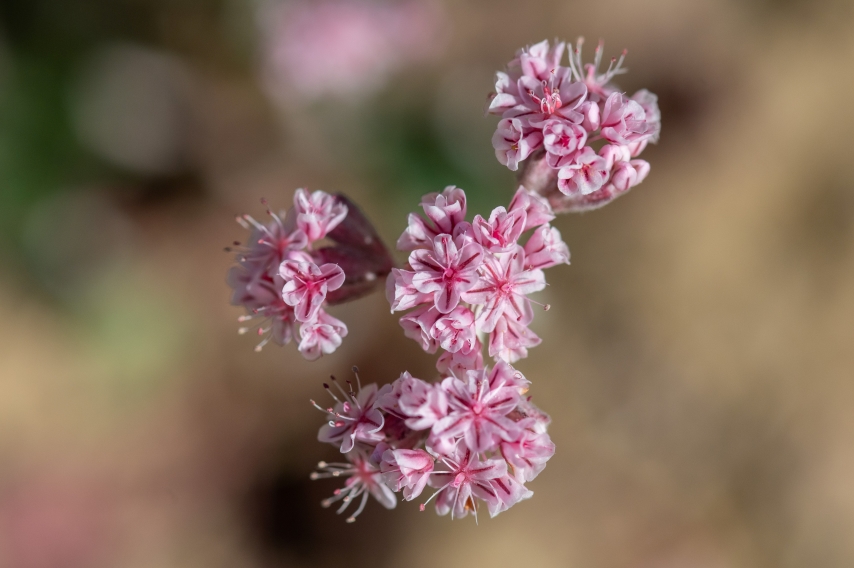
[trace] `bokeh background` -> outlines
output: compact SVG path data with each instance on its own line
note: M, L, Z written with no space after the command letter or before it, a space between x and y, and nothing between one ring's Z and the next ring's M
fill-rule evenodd
M7 568L405 566L508 566L614 568L851 567L854 563L854 179L851 136L854 126L854 4L845 0L600 0L450 0L398 2L394 18L377 16L377 5L340 1L317 19L304 4L221 0L6 0L0 4L0 502L0 566ZM550 415L557 454L531 486L536 496L492 520L438 518L407 502L388 512L373 502L353 526L319 504L336 482L307 480L316 462L335 455L314 440L324 417L308 404L329 374L345 375L355 363L366 379L389 383L404 370L429 378L434 360L403 336L381 293L332 309L351 329L340 351L315 363L304 362L293 346L253 352L254 339L240 336L224 275L234 258L221 249L245 234L233 221L235 212L264 216L260 197L286 208L296 187L346 192L361 204L388 243L394 242L420 195L455 183L468 191L471 211L485 213L511 198L515 178L495 160L489 140L497 119L482 114L493 76L523 44L581 35L606 39L606 56L628 47L630 72L618 81L627 92L646 87L660 96L662 141L645 152L653 171L643 184L605 209L555 221L572 251L572 265L549 270L550 288L539 296L553 307L534 322L545 342L518 366L533 382L533 397Z

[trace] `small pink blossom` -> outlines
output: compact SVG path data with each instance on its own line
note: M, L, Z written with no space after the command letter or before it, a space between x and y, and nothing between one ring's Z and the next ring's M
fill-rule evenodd
M475 347L477 343L474 322L474 315L468 307L458 306L449 313L437 319L430 331L431 337L436 340L445 351L453 353L460 351L464 354L470 353Z
M477 339L474 348L467 354L460 351L452 353L447 351L442 354L437 361L436 366L439 372L446 375L451 375L460 378L466 376L466 372L472 370L484 369L482 347L481 343Z
M433 193L427 194L422 197L421 205L425 213L427 221L414 213L409 215L407 228L398 240L397 249L410 251L422 248L432 248L435 237L443 233L454 235L458 226L464 222L466 213L466 199L465 192L455 186L448 186L440 193Z
M309 242L313 242L324 237L339 224L347 216L347 207L333 196L321 191L315 191L310 194L303 189L298 189L295 194L294 199L296 213L296 223L305 234Z
M545 288L545 280L543 272L538 269L525 269L525 253L520 246L515 253L501 256L490 256L484 262L480 271L481 277L479 284L465 293L465 300L471 303L484 305L476 321L479 330L488 333L494 331L497 320L506 313L525 325L532 320L533 315L527 295Z
M388 509L396 508L397 500L393 492L382 480L382 475L378 467L358 451L345 454L350 463L332 463L322 462L318 464L319 472L312 473L310 477L313 480L324 478L332 478L347 477L344 487L334 491L333 496L320 503L325 508L338 501L343 501L337 513L341 515L348 507L361 496L361 501L355 512L345 520L349 523L354 522L364 509L369 495L373 496L381 505Z
M428 305L424 304L402 317L399 322L406 336L417 341L426 352L434 354L438 347L438 341L432 336L431 332L435 323L442 315L432 304Z
M490 335L489 348L489 355L499 360L513 363L528 356L528 348L537 346L541 343L541 339L525 325L510 317L505 314L498 319L494 330Z
M503 207L497 207L491 213L488 221L479 215L475 217L472 225L475 241L486 250L494 253L511 251L515 249L518 240L522 233L526 223L526 214L522 208L513 209L509 212Z
M403 490L404 499L410 501L421 494L427 483L434 466L434 459L426 451L417 449L403 449L393 450L389 449L383 453L380 468L385 483L395 492Z
M448 403L445 391L441 389L440 385L428 383L412 377L408 373L404 373L394 384L399 384L400 395L398 401L398 408L400 412L406 419L406 425L414 430L425 430L431 428L438 421L445 417L448 411Z
M602 136L610 142L620 144L628 144L649 137L650 127L647 123L644 109L636 100L626 99L622 93L612 93L605 102L600 125Z
M535 130L526 133L522 121L515 118L503 118L498 124L496 131L493 135L492 142L498 161L512 171L517 171L518 163L526 158L543 143L543 134Z
M547 461L555 454L555 446L546 432L536 432L534 418L527 418L520 423L521 429L519 437L514 441L501 441L501 452L504 457L513 468L516 480L523 483L534 479L545 468Z
M528 190L521 185L517 190L510 204L509 211L521 210L525 211L526 217L523 232L551 221L555 218L554 212L546 199L534 192Z
M525 256L525 268L529 270L534 269L542 269L561 264L569 264L570 254L568 247L561 237L560 233L556 228L549 225L544 225L535 230L524 246Z
M315 360L324 354L331 354L342 344L342 338L348 334L347 326L341 321L327 314L324 310L320 308L315 319L302 324L300 331L301 340L299 346L299 350L307 360Z
M339 445L341 453L348 453L353 449L357 441L376 444L384 439L381 432L384 422L384 416L377 407L377 401L391 388L387 386L379 391L376 384L371 384L359 389L358 393L354 392L348 380L349 391L345 391L336 381L335 385L339 387L341 398L335 395L327 384L323 384L337 404L332 408L323 409L312 401L313 406L328 413L329 422L322 427L318 434L318 441Z
M558 172L558 188L566 195L579 195L586 196L598 190L606 183L609 173L604 159L599 156L589 147L585 147L582 151L578 153L567 163L562 165Z
M592 98L596 101L602 100L616 90L610 82L617 75L627 72L623 65L627 51L623 50L619 59L613 57L606 71L600 74L599 70L604 49L604 43L600 41L594 51L594 62L590 64L583 64L581 56L584 39L579 37L575 48L570 51L569 60L573 76L578 81L582 81L586 84Z
M281 294L286 304L295 308L295 316L298 321L305 322L313 320L326 297L328 291L335 290L341 287L345 279L345 275L339 266L332 264L325 264L319 267L312 262L286 261L280 266L279 273L285 283Z
M480 245L471 242L458 249L450 235L444 234L436 237L433 242L433 250L416 250L411 253L409 262L416 273L412 280L413 287L420 292L428 294L433 292L436 309L442 313L449 313L458 305L461 295L474 287L478 283L477 270L483 260L483 251Z
M431 498L436 497L436 512L443 516L451 512L451 519L465 517L470 510L477 519L477 506L474 498L484 500L490 509L497 506L498 497L492 483L493 480L505 477L507 473L507 465L503 459L480 459L478 455L463 445L458 445L454 452L441 460L449 471L433 473L428 484L439 489Z
M433 300L433 295L420 292L412 285L412 280L415 275L414 272L393 268L387 280L386 289L386 296L391 306L392 313L396 311L403 311Z
M557 158L575 153L583 147L587 139L587 132L580 125L571 123L564 120L552 119L545 122L542 129L543 137L543 144L549 155Z

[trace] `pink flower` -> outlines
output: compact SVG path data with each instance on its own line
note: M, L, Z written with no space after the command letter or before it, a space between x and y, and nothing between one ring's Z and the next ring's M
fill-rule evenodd
M493 252L506 252L514 250L517 242L523 231L526 221L526 213L522 208L513 209L509 212L503 207L497 207L491 213L488 221L479 215L475 217L472 225L475 241L488 251Z
M452 377L447 378L440 384L448 398L449 410L448 415L435 423L432 428L432 434L441 440L462 436L466 446L474 452L482 452L490 450L502 439L511 440L516 436L516 424L506 416L515 408L520 399L520 394L516 379L511 376L507 378L508 368L513 375L515 371L504 362L499 362L490 375L487 369L476 371L469 371L465 381Z
M439 420L445 417L448 411L448 405L446 393L436 384L431 384L412 377L408 373L404 373L395 383L395 388L399 384L400 395L398 401L398 408L400 412L406 419L406 425L414 430L425 430L431 428Z
M581 149L587 141L587 132L580 125L571 123L567 121L558 119L552 119L545 122L543 126L543 144L549 155L557 158L569 155Z
M586 84L592 98L596 101L603 99L616 90L609 82L617 75L625 73L627 69L622 66L627 53L624 49L619 59L612 58L609 66L604 73L598 73L604 48L604 44L601 40L594 51L594 62L590 64L583 64L581 57L582 46L584 42L584 38L579 38L575 47L569 54L570 67L574 78L578 81L582 81Z
M491 459L481 460L476 453L461 444L451 454L440 459L447 468L448 472L436 472L429 478L429 484L439 489L430 499L436 497L436 512L443 516L451 512L451 519L465 517L471 510L477 519L477 506L474 498L484 500L490 509L497 508L499 499L492 481L507 476L507 465L503 459ZM422 511L427 503L421 505Z
M428 219L426 221L414 213L409 215L407 228L398 240L397 245L398 250L415 250L421 248L432 248L435 237L441 234L454 234L459 225L464 222L466 213L466 196L463 190L454 186L447 186L442 193L430 193L422 197L421 205Z
M433 250L416 250L411 253L409 262L416 273L412 280L413 287L420 292L428 294L433 292L435 306L440 313L449 313L458 305L461 295L477 284L477 270L483 260L483 251L479 244L470 243L458 249L450 235L443 234L436 237L433 242Z
M282 346L289 343L294 333L295 320L293 308L284 303L280 291L283 286L283 280L277 275L272 277L250 265L242 264L232 267L228 274L228 283L233 289L232 304L243 306L248 313L238 318L241 323L252 322L251 325L242 326L238 330L241 335L254 330L258 336L266 336L254 349L259 352L271 340Z
M475 347L477 343L474 322L474 315L470 309L462 306L457 306L453 311L437 319L430 331L430 336L437 341L444 350L453 353L460 351L464 354L470 353Z
M543 272L538 269L526 270L524 250L518 246L516 253L499 256L490 256L484 261L480 271L481 278L477 286L467 292L464 299L472 304L485 304L477 319L478 330L488 333L494 331L497 320L506 313L525 325L532 320L533 315L527 295L545 288L545 280Z
M380 468L384 480L392 490L396 492L402 489L405 500L410 501L420 495L427 483L434 466L434 460L426 451L418 449L401 449L393 450L389 449L383 453Z
M481 342L476 339L475 347L467 355L461 351L452 353L447 351L442 354L437 361L436 366L439 373L446 375L451 375L460 378L464 378L467 371L484 369L482 347Z
M533 480L545 468L547 461L555 454L555 446L546 432L537 432L534 426L535 418L528 418L519 423L522 427L518 439L511 441L501 441L501 453L513 469L516 480L522 483Z
M344 487L334 491L333 497L324 500L320 503L325 508L342 499L344 501L336 513L340 514L345 511L352 502L361 497L361 501L355 512L345 520L349 523L354 522L359 514L363 511L370 494L382 505L389 510L395 508L397 501L393 491L382 481L380 469L358 451L345 454L350 463L333 463L321 462L317 465L320 471L311 474L310 479L347 477Z
M598 190L606 183L609 173L604 159L599 156L589 147L585 147L582 151L578 152L568 163L562 163L558 173L558 188L566 195L588 195Z
M561 264L569 264L570 252L557 229L548 225L543 225L533 233L524 246L525 256L525 268L529 270L534 269L542 269Z
M392 313L396 311L403 311L412 308L421 304L433 301L433 295L420 292L412 285L412 280L415 275L414 272L393 268L387 280L386 289L386 296L391 306Z
M338 289L344 283L345 275L341 268L334 264L325 264L319 267L312 262L290 261L284 261L279 268L279 274L285 282L282 292L282 297L285 303L295 308L295 316L298 321L307 322L314 319L326 297L328 291Z
M641 89L632 95L631 99L637 102L643 108L648 129L647 133L649 142L656 143L659 138L661 127L661 116L657 101L658 99L656 95L645 89Z
M241 215L236 218L237 222L244 228L251 231L250 237L246 247L238 250L238 259L241 264L253 267L253 269L269 273L288 257L290 252L304 249L307 244L306 234L300 229L296 227L295 216L283 211L277 214L268 208L267 212L273 219L266 225L258 222L251 215Z
M297 189L294 198L295 209L297 213L296 222L300 229L305 233L309 242L313 242L324 237L339 224L347 216L347 206L341 203L333 196L321 191L316 191L310 194L303 189Z
M647 124L644 109L639 103L631 99L626 99L622 93L612 93L605 102L600 125L602 136L610 142L620 144L629 144L649 137L650 126Z
M431 333L433 326L442 315L432 304L420 306L402 317L399 322L406 336L417 341L426 352L430 353L434 353L438 347L438 343Z
M307 360L315 360L323 354L331 354L342 344L342 338L346 336L348 332L347 326L341 321L327 314L324 310L319 309L315 320L303 323L300 329L301 340L299 346L299 350Z
M520 186L514 196L510 204L509 211L522 210L526 212L526 218L523 232L551 221L555 218L554 212L546 199L534 192L528 190L524 187Z
M348 380L349 392L340 387L336 381L341 395L340 399L334 394L327 384L323 385L336 402L335 408L323 409L312 400L314 406L328 414L329 422L322 427L318 434L318 441L339 445L341 453L347 453L351 451L357 441L373 444L380 442L384 438L381 432L384 422L383 415L377 407L377 400L391 388L387 386L378 391L377 384L371 384L359 389L358 393L354 392L352 386Z
M498 319L494 330L490 335L489 348L489 355L509 363L513 363L528 356L527 348L536 346L541 343L541 339L525 325L519 322L514 318L510 318L505 314Z
M497 129L492 138L492 142L498 161L513 171L518 170L518 163L526 158L543 143L543 134L536 130L525 133L522 120L514 118L505 118L498 122Z

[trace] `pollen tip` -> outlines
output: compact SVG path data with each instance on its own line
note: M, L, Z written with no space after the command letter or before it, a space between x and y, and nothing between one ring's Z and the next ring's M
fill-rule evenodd
M327 462L323 461L319 461L321 462L318 462L318 468L323 468L327 467Z
M549 311L551 307L550 304L546 304L543 306L543 310L545 311Z
M356 520L357 519L353 516L352 516L346 519L347 524L348 523L354 523Z
M423 503L419 505L419 510L423 512L424 511L426 507L424 503Z
M359 371L358 367L354 365L352 368L352 370L354 374L358 374L359 372Z
M313 481L318 479L319 478L319 474L316 472L312 472L309 477L309 479Z

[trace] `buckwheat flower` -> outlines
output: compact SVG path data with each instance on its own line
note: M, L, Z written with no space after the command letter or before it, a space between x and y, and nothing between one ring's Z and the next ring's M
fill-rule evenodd
M460 351L464 354L468 354L474 349L477 342L474 323L475 316L469 308L458 305L454 310L437 319L430 330L430 336L438 342L443 350L453 353Z
M484 368L482 349L480 341L476 340L474 348L467 354L460 351L452 353L447 351L442 354L437 361L436 366L439 373L445 375L450 375L459 378L464 378L469 370L478 370Z
M353 523L364 508L370 494L382 505L389 510L395 508L397 501L393 491L382 481L382 475L378 467L372 463L359 450L345 454L350 463L333 463L321 462L317 465L320 471L311 474L310 479L347 477L344 487L335 490L332 497L322 501L321 505L326 508L338 501L343 501L337 513L342 514L352 502L361 497L361 501L355 512L345 520L349 523Z
M582 48L585 38L579 37L575 48L570 51L569 58L570 66L574 78L585 83L592 98L597 101L602 100L615 91L615 87L611 84L611 80L617 75L622 74L628 71L623 65L627 51L623 50L619 59L611 58L609 67L600 74L599 69L604 49L604 42L600 41L594 51L594 62L590 64L582 64Z
M614 191L619 192L624 192L638 184L645 177L649 170L649 164L643 160L632 160L629 162L621 162L617 163L609 181L609 185L613 186Z
M244 334L253 330L260 336L267 336L256 346L255 351L260 351L271 340L280 345L284 345L290 342L294 334L295 320L293 308L284 303L280 293L284 281L277 275L272 277L244 264L240 264L231 268L228 274L228 284L234 289L231 304L243 306L248 314L239 317L238 321L245 324L250 321L252 325L245 325L239 328L239 333Z
M526 217L523 232L550 222L555 218L554 212L546 199L534 192L530 191L523 186L520 186L511 201L509 211L521 210L525 211Z
M475 241L486 250L494 253L513 251L516 247L517 242L523 231L526 221L526 215L524 210L519 208L508 211L503 207L496 207L491 213L488 221L479 215L475 217L472 225Z
M383 453L380 468L384 482L395 492L403 490L404 499L410 501L421 494L427 483L434 466L434 458L424 450L416 449L388 449Z
M584 83L574 82L568 69L564 68L558 68L551 71L548 80L539 80L524 75L518 79L518 88L522 96L522 104L506 112L504 118L515 118L532 127L541 128L550 119L557 118L578 124L583 122L586 107L582 106L587 96L587 89Z
M364 387L360 387L358 393L354 392L352 385L348 380L349 391L346 391L332 378L340 393L340 398L332 391L327 383L323 386L336 402L334 408L323 409L312 401L315 407L327 413L329 422L322 427L318 434L318 441L339 445L341 453L348 453L353 449L357 441L373 444L380 442L384 438L381 432L384 422L384 418L377 406L377 400L391 388L387 386L380 391L375 384L369 384Z
M581 126L564 120L552 119L545 122L542 129L543 143L550 159L555 159L572 154L584 147L587 140L587 131Z
M646 123L648 127L648 137L644 140L654 143L658 142L661 128L661 116L658 104L658 97L646 89L641 89L632 95L631 99L639 104L644 109ZM638 154L632 153L636 156Z
M613 143L622 144L631 144L649 136L648 131L650 130L643 107L634 100L625 98L622 93L613 93L606 99L602 113L600 128L602 137Z
M570 264L570 251L556 228L546 224L535 230L524 246L525 258L525 268L529 270L548 268L560 264Z
M555 446L546 432L537 432L536 427L536 420L532 418L526 418L519 423L521 428L519 437L512 441L502 441L500 446L502 455L512 468L517 481L522 483L533 480L545 468L547 461L555 454Z
M525 131L522 121L516 118L505 118L499 121L496 131L493 135L492 142L498 161L512 171L517 171L519 162L527 158L535 150L543 144L543 134L536 130Z
M466 211L466 197L464 191L454 186L448 186L440 193L429 193L422 197L421 205L427 217L427 221L414 213L408 216L408 226L397 242L397 249L410 251L422 248L432 248L434 239L441 234L453 234L458 225L464 222Z
M475 498L483 500L489 504L499 500L492 481L507 476L507 463L501 459L489 459L483 460L474 452L460 443L450 455L441 457L440 461L447 467L449 471L437 472L430 476L428 483L438 489L427 502L435 497L437 514L443 516L451 512L451 519L464 517L471 511L477 520L477 506ZM426 502L420 506L424 511Z
M340 224L347 214L347 207L333 196L321 191L315 191L309 194L305 189L297 189L294 198L297 225L305 234L310 243L322 238Z
M492 495L484 491L487 496L481 497L487 505L488 510L491 518L508 509L520 501L527 499L533 496L533 492L529 490L517 479L508 474L494 479L490 481L490 486L492 490Z
M526 269L524 250L519 246L514 253L500 256L491 255L485 259L480 271L480 279L476 286L466 292L464 298L468 303L484 305L476 320L478 331L490 333L494 330L497 320L505 313L523 324L528 324L534 318L527 295L542 290L546 284L542 269Z
M304 249L307 244L306 234L296 226L295 215L282 211L277 214L268 208L267 212L271 219L270 223L262 224L249 215L240 215L235 218L243 228L251 231L248 243L245 247L235 249L238 253L238 261L242 264L255 270L269 273L272 268L277 268L279 264L287 258L290 252Z
M586 196L600 189L608 179L609 173L604 159L599 156L589 147L585 147L582 151L578 152L568 163L562 164L558 172L558 188L564 195L579 195Z
M514 380L489 380L502 377L509 365L500 361L490 375L487 369L476 371L469 371L465 381L452 377L442 380L441 387L447 394L449 408L448 415L435 423L432 428L432 432L437 438L444 439L462 437L467 447L474 452L485 452L496 446L501 439L512 440L516 435L517 425L506 416L518 405L520 394Z
M306 322L314 319L326 297L328 291L340 288L344 282L346 276L339 266L329 263L323 265L319 267L312 262L288 260L282 263L279 269L279 273L285 283L281 294L286 304L295 308L295 316L298 321Z
M437 310L444 314L451 312L459 303L461 295L474 287L478 280L477 271L484 258L482 247L475 243L469 243L459 249L449 234L440 234L433 240L433 250L415 250L410 254L409 263L416 273L412 280L413 287L420 292L434 295L433 299Z
M558 42L551 48L549 42L547 40L518 51L515 58L508 65L508 72L498 72L496 76L495 93L489 105L488 112L496 114L501 114L507 110L523 104L522 98L525 91L520 92L518 84L519 78L524 75L540 80L548 80L550 71L557 68L562 57L565 46L564 42Z
M301 340L298 349L307 360L315 360L323 354L331 354L342 344L342 338L348 334L347 326L341 321L327 314L323 309L319 309L314 320L301 324L300 333Z
M416 274L410 271L393 268L387 280L386 287L386 296L391 306L392 313L396 311L403 311L428 302L432 301L433 295L420 292L412 285L412 279Z
M498 319L494 330L489 337L489 355L498 360L502 360L509 363L513 363L528 356L528 348L537 346L541 343L541 339L525 325L510 317L505 314Z
M402 317L399 322L406 336L416 341L421 345L422 349L428 353L435 353L438 347L438 342L431 333L434 324L442 315L433 305L424 304Z
M433 427L436 422L447 416L448 410L447 393L437 384L433 384L411 377L408 373L404 373L395 383L401 383L398 404L399 411L406 419L406 425L414 430L425 430Z

